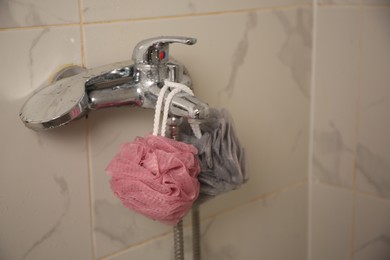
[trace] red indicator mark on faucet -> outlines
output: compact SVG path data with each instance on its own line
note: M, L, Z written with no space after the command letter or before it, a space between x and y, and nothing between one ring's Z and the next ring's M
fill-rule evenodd
M165 51L160 51L159 54L159 59L162 60L166 57L166 55Z

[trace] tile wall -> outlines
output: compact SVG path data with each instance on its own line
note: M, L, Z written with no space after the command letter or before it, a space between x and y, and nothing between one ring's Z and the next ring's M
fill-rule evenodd
M0 259L173 259L171 228L143 217L123 207L110 191L105 167L122 143L151 131L153 111L126 108L110 109L93 112L89 117L52 131L38 133L25 128L18 117L20 107L34 90L46 84L57 70L71 64L92 67L129 59L136 42L159 35L185 35L199 38L195 46L173 45L171 54L186 65L193 78L196 95L213 106L229 108L233 116L239 136L247 150L250 181L239 190L219 197L202 206L202 244L204 259L389 259L390 216L389 142L387 137L390 127L389 117L390 45L390 3L386 0L310 0L178 1L93 1L87 0L51 1L11 0L0 2L0 106L3 121L0 142L3 148L0 161ZM186 259L191 259L190 218L185 218Z
M388 222L390 199L390 145L388 135L390 131L390 90L389 86L390 78L390 1L343 1L320 1L316 9L314 75L314 99L312 108L314 113L311 164L310 202L311 220L309 239L309 259L390 259L390 226Z
M69 64L75 64L92 67L129 59L136 43L143 39L160 35L185 35L199 38L195 46L172 45L171 54L186 65L192 75L196 94L212 106L229 108L234 117L238 134L247 150L251 180L242 189L220 197L202 206L204 259L305 259L307 248L307 173L312 22L312 9L310 1L300 0L256 1L117 1L37 1L0 1L0 58L1 62L0 93L0 106L4 123L0 142L4 148L0 165L0 259L173 259L171 228L143 217L123 207L111 192L104 169L121 144L151 131L153 111L127 108L101 110L91 113L89 117L52 131L37 133L24 127L18 117L20 107L32 92L49 81L55 71ZM186 227L186 259L191 259L190 230Z

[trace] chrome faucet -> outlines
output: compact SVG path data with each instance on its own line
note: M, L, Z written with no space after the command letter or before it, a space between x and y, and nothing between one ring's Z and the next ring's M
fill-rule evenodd
M107 107L134 106L146 108L155 108L157 98L165 80L181 83L192 88L192 82L188 72L184 65L173 59L169 54L169 45L173 43L192 45L196 43L196 39L187 37L157 37L140 41L133 50L132 61L125 61L91 69L84 70L76 75L60 77L54 83L39 90L28 99L21 109L20 116L26 126L35 130L45 130L63 125L83 116L91 110L96 110ZM173 98L169 111L172 116L185 117L195 119L202 119L208 116L208 105L202 101L188 94L180 93Z

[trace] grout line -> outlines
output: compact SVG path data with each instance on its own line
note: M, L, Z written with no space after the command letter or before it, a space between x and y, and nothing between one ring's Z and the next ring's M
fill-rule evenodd
M183 18L195 17L210 16L222 15L231 14L238 14L250 12L270 12L278 10L283 10L296 8L301 7L312 7L308 4L296 4L294 5L290 5L271 7L265 7L251 8L235 10L219 11L212 12L196 13L181 14L168 16L148 17L136 18L125 19L109 20L103 21L87 22L83 24L87 25L110 24L116 23L133 22L149 21L156 20L165 20Z
M130 22L136 22L158 20L165 20L172 19L193 17L210 16L216 15L237 14L251 12L270 12L278 10L285 10L302 7L312 7L312 5L308 3L306 4L297 4L280 6L268 7L262 7L241 9L237 10L217 11L213 12L193 13L181 14L168 16L148 17L136 18L124 19L110 20L90 22L83 22L83 25L95 25L108 24ZM40 28L46 28L72 26L76 26L80 24L76 23L72 23L70 24L62 24L44 25L30 26L20 27L0 28L0 32L3 31L22 30ZM80 14L80 18L82 18L82 10L83 9L79 10ZM81 8L81 0L79 0L79 8Z
M354 258L354 249L355 239L356 215L356 204L357 192L354 183L354 188L352 191L353 196L352 205L351 219L350 242L349 249L350 251L350 260L353 260ZM355 162L354 173L355 175L356 169L356 164Z
M388 8L390 7L390 3L381 3L373 4L363 3L362 2L361 7L367 8L365 7L379 7Z
M354 256L355 239L356 219L356 210L357 192L358 194L357 185L357 149L359 141L359 125L360 119L359 121L360 115L360 88L361 84L362 64L362 37L363 15L363 8L360 4L358 27L359 25L358 38L358 72L357 81L355 86L356 90L356 94L355 120L356 120L355 125L355 140L354 157L353 180L353 200L351 228L350 249L350 260L353 260Z
M296 4L294 5L290 5L269 7L265 7L251 8L236 10L219 11L211 12L198 13L192 14L193 13L185 14L168 16L152 17L148 17L128 19L108 20L104 21L86 22L82 25L93 25L108 24L128 22L135 22L157 20L162 20L171 19L192 17L207 16L217 15L232 14L236 14L248 12L269 12L279 10L286 10L294 8L303 7L313 7L309 4ZM40 29L60 27L70 27L79 26L79 23L70 23L68 24L61 24L39 25L26 26L18 27L0 28L0 32L5 31L16 31L23 30ZM318 4L318 8L347 7L359 7L359 4ZM381 3L375 4L370 4L366 3L361 5L364 7L379 7L390 8L390 4Z
M87 154L88 176L89 200L89 212L90 222L89 220L90 228L90 233L91 251L92 259L96 259L96 254L97 250L96 243L96 239L94 233L94 228L93 205L93 191L92 158L92 154L90 134L90 121L88 120L88 116L86 116L85 123L86 127L85 128L85 133L87 149ZM83 25L82 4L82 0L78 0L79 16L80 40L81 44L82 64L84 68L86 67L85 42L84 32Z
M372 193L360 190L356 188L356 195L361 195L384 201L390 203L390 198L381 196L375 193ZM314 184L318 184L330 187L337 189L346 191L350 192L354 192L354 187L349 188L344 186L339 185L332 183L324 181L317 181L319 182L314 182Z
M165 232L156 236L155 236L143 241L141 241L135 244L133 244L121 250L107 255L100 258L98 259L101 260L109 260L110 258L118 256L128 251L145 245L156 240L166 237L171 234L172 234L172 230ZM188 226L187 224L184 228Z
M332 7L336 8L341 7L339 8L357 7L355 8L366 7L386 7L384 8L390 7L390 4L384 3L361 3L361 2L359 3L352 4L344 3L340 4L334 3L333 4L329 3L320 3L319 2L318 7L323 8L321 7L328 8L332 8Z
M360 7L359 4L320 4L319 2L318 7L319 8L358 8Z
M96 259L96 254L97 250L96 244L96 240L94 232L94 226L93 205L93 183L92 168L93 170L92 163L91 153L92 154L90 135L90 122L88 119L88 115L85 120L86 128L86 132L87 154L88 176L89 186L88 184L89 192L89 208L90 220L89 225L90 223L90 237L92 253L92 259Z
M365 192L357 190L356 191L356 195L361 195L366 197L370 197L370 198L379 200L383 202L390 203L390 198L382 197L380 197L375 194Z
M313 167L314 145L314 131L315 109L316 69L316 65L317 29L317 24L318 18L317 13L318 7L317 0L313 0L313 7L312 11L313 15L312 32L312 41L311 74L311 81L310 110L309 133L309 138L308 161L308 217L307 240L307 258L308 260L312 259L312 229L313 217L312 213L313 199Z
M81 25L78 23L70 23L68 24L61 24L43 25L30 26L20 27L0 28L0 32L5 31L16 31L25 30L42 29L58 27L60 28L63 27L75 27Z
M301 181L287 186L274 191L257 196L247 200L240 204L217 212L201 219L202 220L206 220L211 219L230 212L249 205L263 200L270 199L284 193L295 189L306 184L308 184L308 182L306 179Z
M355 224L356 218L356 189L355 189L351 192L353 193L353 197L351 217L351 227L350 234L351 232L350 243L350 260L353 260L354 256L353 254L354 250L355 238L355 230L356 222ZM354 167L354 170L356 170L356 167Z
M240 204L227 209L222 210L208 216L202 218L201 221L206 221L223 215L254 203L264 200L272 198L276 196L295 189L308 183L306 180L300 182L292 184L283 188L267 193L250 199ZM133 249L147 244L159 239L161 239L173 233L169 231L140 242L129 246L121 250L105 256L98 259L103 260L109 260L110 258L118 256L128 251ZM183 227L185 228L189 228L191 224L190 222Z
M85 40L84 28L83 19L83 14L82 10L83 10L82 0L78 0L79 8L79 22L81 38L81 42L82 60L82 64L85 69L86 67L86 57Z

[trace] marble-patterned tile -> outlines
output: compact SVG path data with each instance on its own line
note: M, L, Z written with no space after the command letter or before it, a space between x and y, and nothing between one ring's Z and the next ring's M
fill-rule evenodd
M251 203L213 219L204 225L203 240L203 248L205 259L214 259L218 260L231 259L306 259L307 247L307 189L306 185L301 185L293 189L276 195L263 200Z
M106 21L128 19L137 19L159 17L163 17L187 15L193 15L207 13L212 13L260 8L271 8L299 5L304 4L308 5L311 4L311 0L265 0L259 1L253 0L231 1L204 0L192 1L168 0L170 1L157 1L149 0L137 2L135 1L117 0L109 2L102 0L83 0L83 14L86 22Z
M366 6L371 5L390 5L390 1L388 0L361 0L362 5Z
M390 201L369 196L363 195L357 195L356 202L356 207L355 234L353 254L353 260L365 260L367 259L384 260L390 259L390 227L389 223L390 215Z
M390 8L364 8L363 14L362 39L362 67L359 112L359 137L357 151L357 185L358 189L390 198L390 175L388 174L390 170L390 140L388 137L390 130L390 119L388 115L390 108L390 90L388 86L390 79L390 32L388 28L390 21Z
M247 152L250 181L241 189L216 199L205 205L203 212L208 215L242 203L255 196L268 193L306 179L309 101L310 58L311 50L311 9L297 8L283 11L233 14L175 19L85 26L87 57L87 66L92 67L131 58L132 47L140 40L158 35L186 35L198 38L198 42L195 46L171 45L171 55L186 65L192 76L196 95L213 106L226 107L231 111L235 120L237 132ZM94 174L94 203L104 200L117 207L122 207L112 195L108 185L108 178L104 172L106 165L119 148L120 143L132 139L137 135L144 135L152 130L153 112L127 108L93 112L90 117L91 124L92 166ZM133 227L142 235L124 239L127 245L164 232L165 228L146 220L139 220L149 224ZM98 250L104 249L98 255L106 255L126 246L116 242L109 243L110 237L98 233L97 240ZM110 219L102 213L95 214L95 224L100 223L101 219ZM126 217L133 216L138 219L141 217L129 212Z
M349 5L353 5L357 6L360 5L364 6L383 5L390 5L390 1L388 0L317 0L317 2L320 6L323 5L328 5L326 6L333 5L344 5L342 6Z
M56 72L65 66L74 64L81 65L81 53L80 32L78 27L69 27L67 28L52 28L25 30L7 31L0 32L1 52L1 62L0 67L2 71L0 94L1 97L11 104L18 101L20 106L34 90L50 81Z
M317 3L320 5L360 5L362 1L363 0L317 0Z
M165 260L174 259L174 241L173 234L169 233L160 237L147 242L144 244L130 248L130 249L119 252L115 255L102 258L102 260L116 260L139 259L158 259ZM192 232L191 227L187 226L183 228L184 244L184 259L192 259L193 252L192 251ZM209 222L205 222L206 225Z
M388 0L361 0L362 2L362 6L370 6L379 5L384 7L390 5L390 1Z
M79 22L79 13L78 0L70 0L66 1L56 0L33 0L35 1L27 0L2 0L0 3L0 28L7 28L22 27L46 25L61 24L70 24Z
M362 4L365 5L390 5L390 1L388 0L362 0Z
M137 136L144 136L151 128L153 113L148 110L141 110L134 108L115 108L91 113L88 119L91 137L91 155L93 174L94 196L93 200L94 230L97 248L96 253L98 257L102 257L131 245L151 238L155 236L169 231L170 227L148 219L124 207L112 192L109 185L110 177L106 174L105 169L112 158L119 150L121 144L132 140Z
M313 184L311 198L311 227L309 227L311 234L311 255L308 259L322 260L335 259L349 259L351 250L352 219L353 213L353 191L338 188L321 184Z
M356 135L356 119L359 66L359 29L360 13L359 8L325 8L318 10L317 17L316 59L315 82L315 94L313 154L313 175L316 180L352 188L355 155Z
M202 258L215 260L256 259L288 259L297 260L306 259L307 237L307 190L306 185L301 185L293 189L262 200L255 201L207 220L201 223L202 237ZM173 259L172 236L166 236L140 246L134 247L115 256L105 259L108 260L137 259ZM185 259L191 259L191 233L189 229L185 229Z
M8 31L0 32L1 45L0 54L0 66L2 73L0 80L0 109L2 113L2 132L0 142L3 148L1 155L0 172L0 259L90 259L92 255L91 241L88 174L85 132L85 122L81 120L63 128L46 132L35 132L26 128L18 117L19 110L29 95L49 78L54 71L65 64L74 63L81 64L80 32L78 28L60 28L56 29L43 29Z

